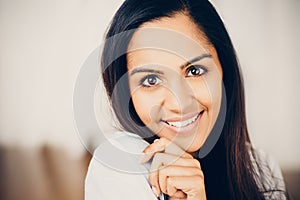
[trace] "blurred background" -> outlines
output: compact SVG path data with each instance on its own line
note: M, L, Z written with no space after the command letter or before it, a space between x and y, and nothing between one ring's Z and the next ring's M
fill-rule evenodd
M75 82L82 64L88 56L101 42L107 26L113 14L123 1L119 0L65 0L61 1L29 0L0 0L0 191L0 199L65 199L83 199L85 176L90 157L77 134L73 113L72 100ZM223 19L235 45L244 77L246 94L247 119L251 138L255 147L262 149L276 160L282 168L288 189L294 199L300 199L299 187L300 183L300 133L300 105L299 80L300 67L298 59L300 41L299 36L300 0L254 0L250 1L214 0L213 2Z

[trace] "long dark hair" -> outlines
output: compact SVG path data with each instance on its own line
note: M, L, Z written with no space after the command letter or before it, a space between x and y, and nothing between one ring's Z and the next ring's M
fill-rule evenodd
M209 42L213 45L217 52L223 71L223 81L226 92L227 102L227 109L224 127L221 135L217 143L211 152L204 158L200 160L201 166L205 176L205 183L207 199L265 199L264 194L264 188L260 188L257 182L260 178L256 176L256 170L251 159L251 155L255 158L248 133L247 129L245 111L244 89L243 82L238 63L235 51L230 38L222 21L214 8L209 1L205 0L126 0L118 10L113 19L106 35L106 42L103 49L101 66L103 71L103 79L106 89L108 95L117 118L125 130L141 135L147 142L152 142L156 137L150 130L145 127L139 118L136 113L130 97L129 90L127 72L127 64L126 53L119 52L126 52L128 45L133 34L130 30L138 28L144 23L164 17L171 17L178 13L182 13L188 16L199 28L206 36ZM122 40L118 39L117 35L125 32L125 36ZM262 171L258 162L258 171Z

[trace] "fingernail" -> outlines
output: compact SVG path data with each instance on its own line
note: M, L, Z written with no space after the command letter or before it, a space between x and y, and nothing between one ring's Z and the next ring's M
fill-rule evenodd
M156 196L156 197L160 197L159 196L158 192L155 186L150 187L152 188L152 190Z

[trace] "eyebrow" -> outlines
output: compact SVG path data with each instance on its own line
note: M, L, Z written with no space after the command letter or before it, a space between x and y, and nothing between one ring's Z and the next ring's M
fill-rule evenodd
M164 74L162 71L151 69L137 68L133 70L132 71L130 74L130 75L134 75L133 74L142 72L145 73L145 72L149 73Z
M196 62L205 58L210 58L213 56L210 54L203 54L201 55L196 57L188 61L182 65L181 64L180 69L183 69L188 66L195 62Z
M199 56L198 56L188 61L182 65L181 64L180 69L183 69L189 65L202 59L206 58L210 58L213 56L210 54L204 54ZM136 73L149 73L164 74L162 71L152 69L142 68L136 68L135 70L134 68L130 74L131 75L135 74Z

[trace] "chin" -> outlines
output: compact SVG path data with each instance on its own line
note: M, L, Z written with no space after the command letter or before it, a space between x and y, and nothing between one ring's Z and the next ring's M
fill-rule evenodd
M200 147L198 146L193 147L193 146L187 149L186 152L189 153L193 153L199 150L202 146L202 144Z
M183 145L185 144L183 143L179 141L178 144L181 148L186 149L184 150L188 153L193 153L198 151L204 144L207 138L207 137L203 138L194 138L193 142L189 142L187 141L184 143L187 145Z

